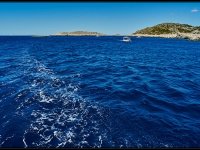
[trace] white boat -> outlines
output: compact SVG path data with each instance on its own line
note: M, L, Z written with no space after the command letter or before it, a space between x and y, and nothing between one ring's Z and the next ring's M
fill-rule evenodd
M125 38L124 36L122 41L125 42L131 42L131 39L130 38L126 36Z

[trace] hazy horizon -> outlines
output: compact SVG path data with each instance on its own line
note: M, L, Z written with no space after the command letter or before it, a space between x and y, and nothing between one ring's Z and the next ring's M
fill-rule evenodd
M191 3L187 2L183 3L176 3L172 2L164 3L165 2L160 3L154 2L148 3L144 2L140 3L139 2L135 3L134 2L130 3L105 3L107 2L101 3L74 3L70 2L64 3L38 3L0 3L0 16L1 22L0 35L49 35L61 32L86 31L103 33L109 35L119 34L124 35L130 34L140 29L158 24L167 22L189 24L195 26L200 26L200 19L199 21L200 14L200 3Z

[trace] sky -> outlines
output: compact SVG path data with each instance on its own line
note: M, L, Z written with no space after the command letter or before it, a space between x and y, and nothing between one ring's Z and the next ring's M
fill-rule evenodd
M122 3L118 2L103 2L86 2L82 3L78 2L74 3L70 2L61 2L57 3L49 2L38 3L34 2L30 3L21 2L13 3L0 2L0 35L45 35L54 34L60 32L85 31L98 32L109 34L130 34L142 28L152 26L160 23L169 22L180 23L184 23L196 26L200 26L200 2L176 2L178 3L172 2L149 2L151 3L143 2L126 2Z

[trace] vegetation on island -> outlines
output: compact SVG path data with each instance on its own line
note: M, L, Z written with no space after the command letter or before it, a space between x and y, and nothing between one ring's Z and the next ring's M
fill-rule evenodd
M163 24L154 25L156 26L149 27L139 30L132 34L142 34L155 35L168 34L185 33L200 34L200 26L192 26L187 24L171 23L161 23Z

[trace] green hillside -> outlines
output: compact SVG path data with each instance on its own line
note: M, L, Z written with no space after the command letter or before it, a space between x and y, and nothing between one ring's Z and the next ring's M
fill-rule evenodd
M189 33L200 34L200 26L192 26L187 24L171 23L161 23L163 24L159 24L152 27L148 27L137 31L134 33L132 34L144 34L155 35L166 34L183 33Z

